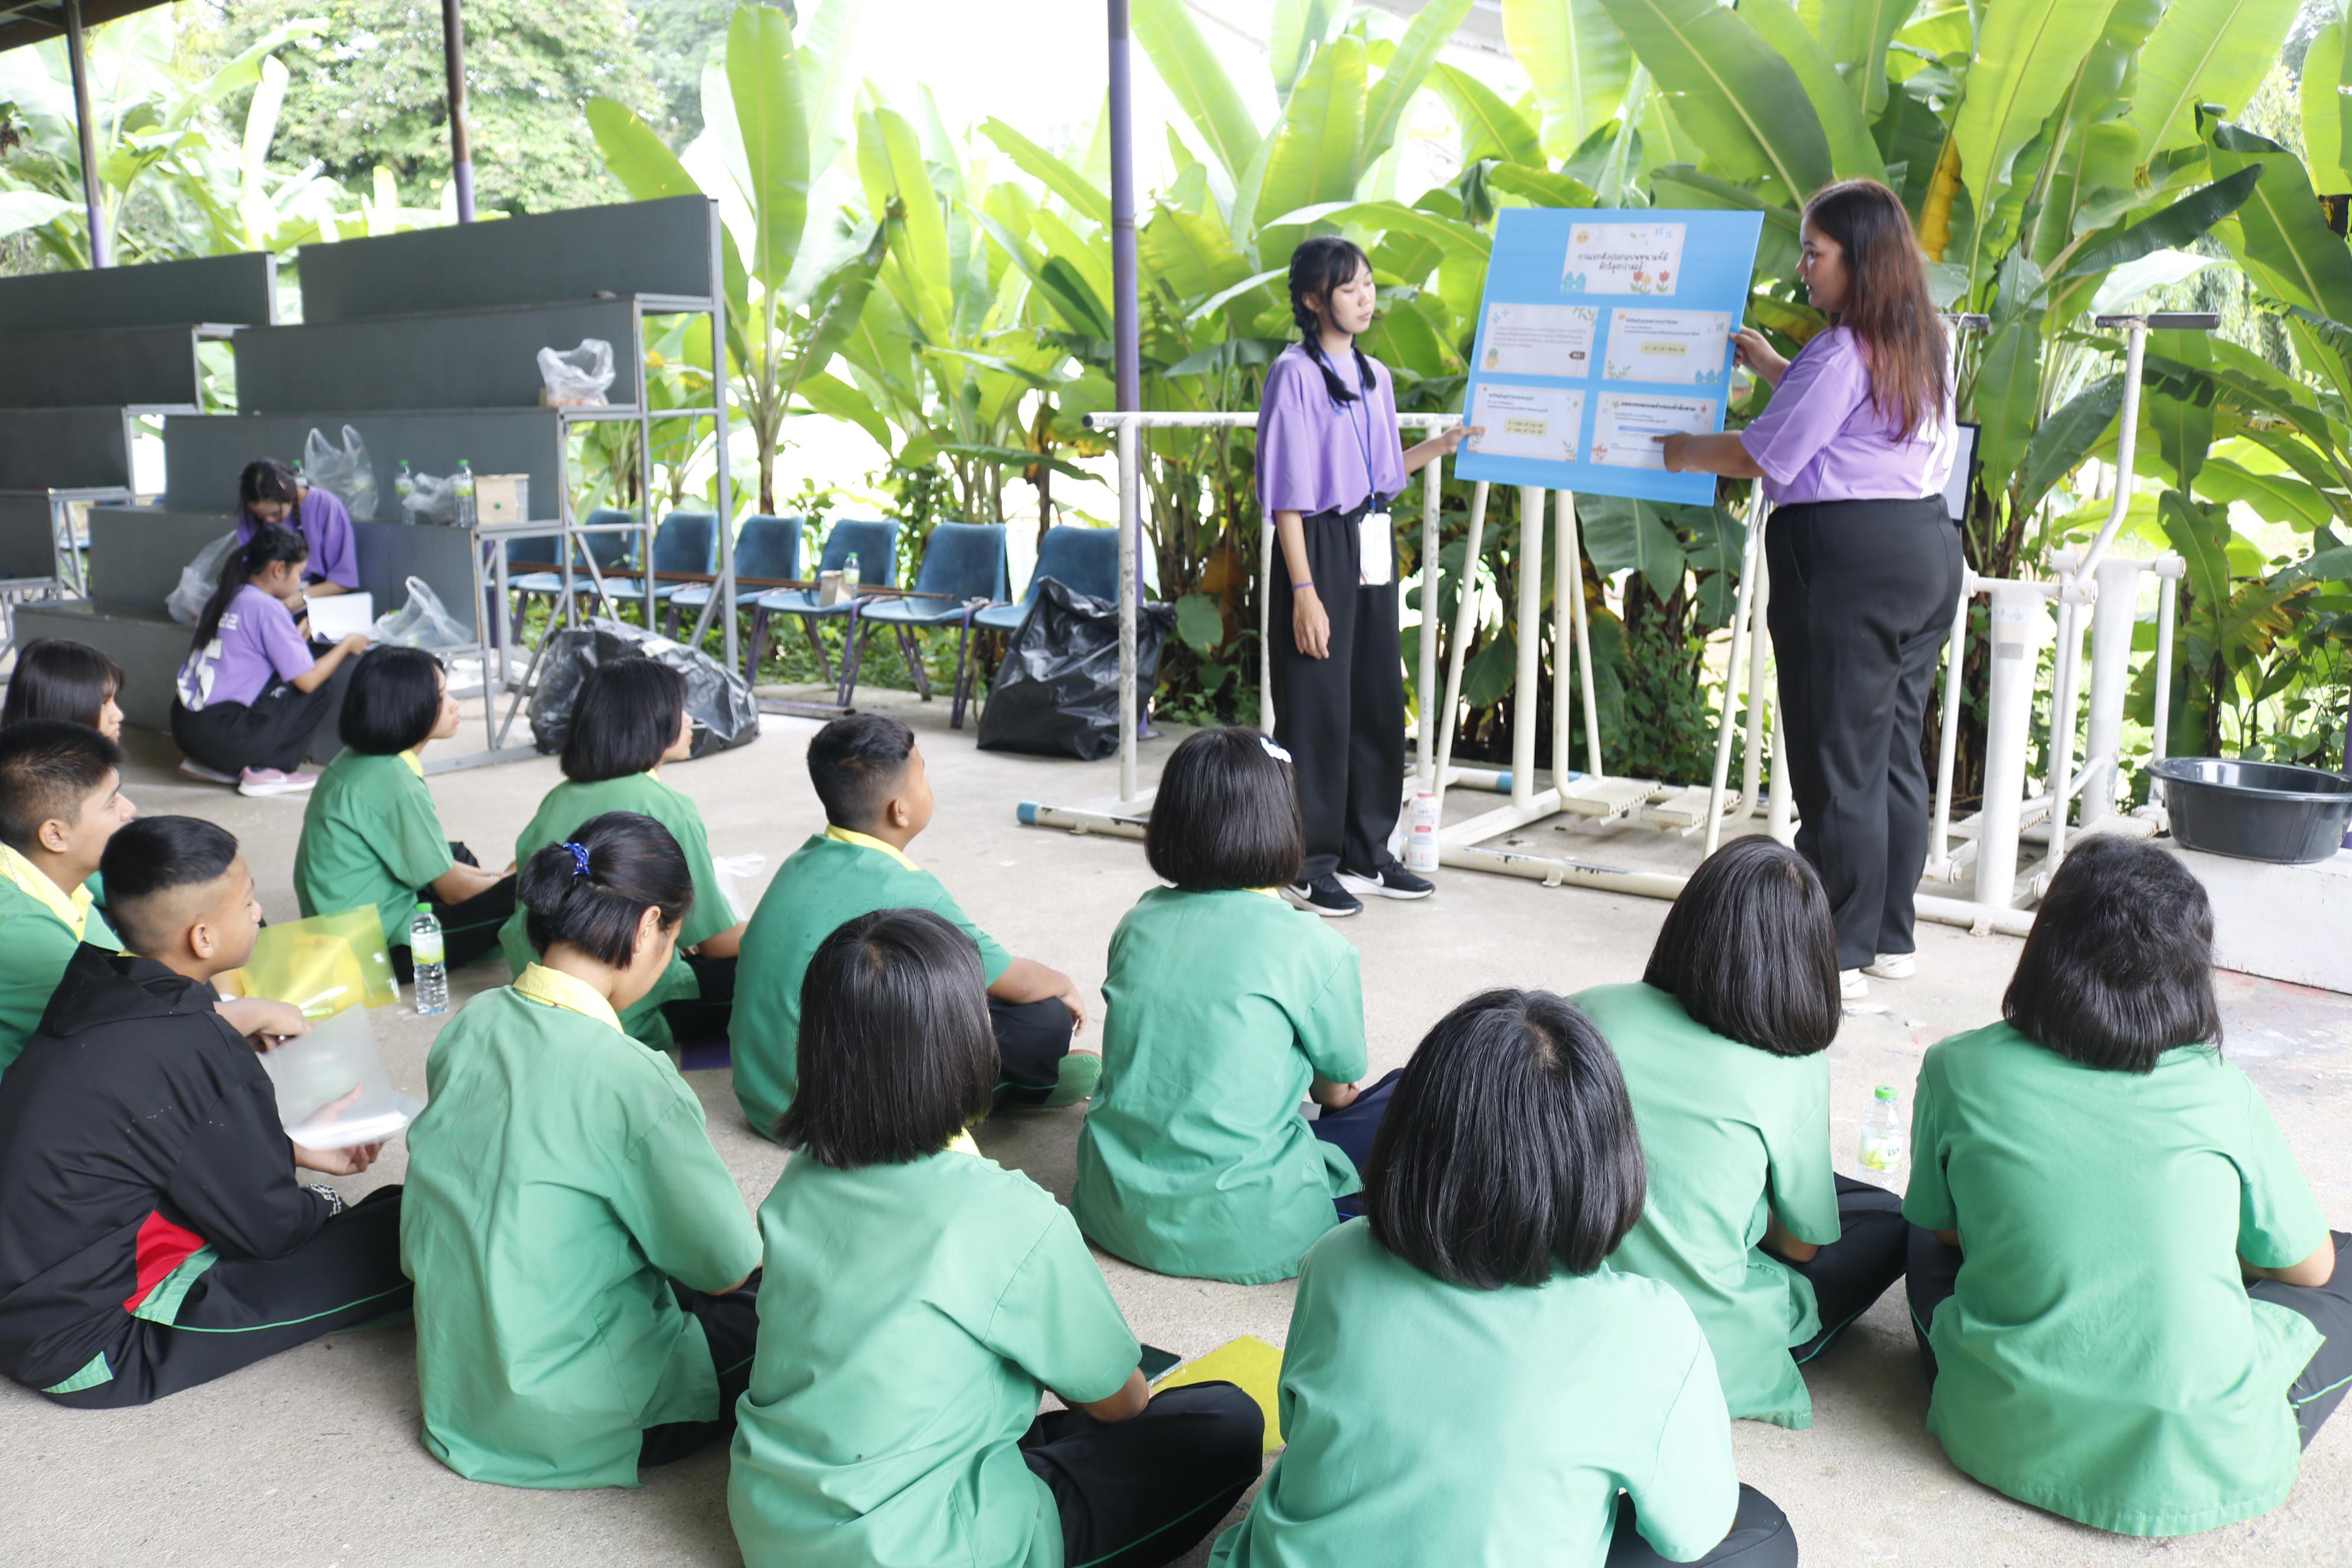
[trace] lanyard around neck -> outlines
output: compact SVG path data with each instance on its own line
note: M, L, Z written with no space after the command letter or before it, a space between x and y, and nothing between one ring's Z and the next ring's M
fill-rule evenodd
M1369 447L1369 426L1370 422L1369 394L1352 399L1353 404L1364 406L1364 416L1361 427L1350 411L1348 400L1332 399L1336 412L1339 412L1357 440L1364 462L1368 486L1369 505L1371 510L1378 510L1381 499L1374 473ZM1322 352L1319 343L1313 350L1318 361L1336 379L1337 373Z

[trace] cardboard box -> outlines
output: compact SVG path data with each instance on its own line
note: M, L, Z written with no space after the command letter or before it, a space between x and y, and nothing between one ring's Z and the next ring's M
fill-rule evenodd
M530 521L528 500L528 476L520 474L483 474L476 477L477 521L478 526L503 526Z

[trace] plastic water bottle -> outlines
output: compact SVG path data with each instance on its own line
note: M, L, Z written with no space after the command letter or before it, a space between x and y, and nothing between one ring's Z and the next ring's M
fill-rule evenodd
M475 527L478 521L475 494L475 479L467 459L461 458L452 484L456 506L456 523L461 527Z
M409 460L402 459L394 482L396 498L404 504L413 494L415 485ZM404 516L403 521L413 521L413 517ZM403 510L405 514L407 510L404 504Z
M1431 791L1419 791L1414 796L1409 819L1409 831L1406 845L1405 864L1408 870L1424 876L1436 872L1440 865L1440 815L1437 796Z
M448 994L442 929L428 902L418 902L410 925L415 1011L420 1016L437 1016L448 1011Z
M1907 1161L1907 1131L1901 1120L1896 1089L1891 1086L1879 1086L1862 1125L1856 1156L1861 1166L1873 1172L1898 1173Z

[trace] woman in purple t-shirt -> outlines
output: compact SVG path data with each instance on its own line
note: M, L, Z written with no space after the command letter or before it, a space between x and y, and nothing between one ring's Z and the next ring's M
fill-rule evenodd
M179 671L171 719L172 736L188 759L182 771L217 782L238 784L240 794L261 796L307 790L318 776L301 765L310 756L330 761L341 746L336 729L352 657L366 648L366 635L352 633L316 658L286 601L299 592L310 547L300 534L277 524L264 524L226 563L220 582L198 622L190 652Z
M1775 653L1791 791L1801 820L1795 847L1818 868L1835 914L1843 992L1849 1000L1866 994L1865 974L1901 980L1915 972L1914 900L1926 857L1929 800L1920 735L1924 712L1963 575L1961 544L1941 496L1954 449L1947 341L1928 292L1922 257L1899 198L1877 182L1853 179L1823 189L1806 207L1800 268L1811 302L1832 323L1786 362L1751 328L1738 333L1738 358L1776 390L1767 412L1738 433L1664 437L1665 467L1759 479L1773 507L1765 543L1772 590L1767 614Z
M1471 430L1458 428L1401 450L1391 374L1354 344L1373 321L1377 294L1365 252L1346 239L1323 235L1302 242L1291 257L1288 289L1302 341L1285 349L1269 368L1256 426L1258 499L1277 531L1280 558L1266 589L1271 597L1270 662L1277 741L1291 752L1307 848L1300 882L1283 891L1297 906L1334 918L1361 911L1358 891L1402 900L1426 897L1433 886L1408 871L1386 847L1401 805L1405 721L1393 538L1386 510L1412 473L1458 447Z
M240 515L236 536L239 545L249 543L260 527L276 522L299 531L309 547L310 556L302 574L310 596L326 596L357 591L360 584L352 521L343 503L332 493L306 484L285 463L264 458L248 464L241 473L239 484Z

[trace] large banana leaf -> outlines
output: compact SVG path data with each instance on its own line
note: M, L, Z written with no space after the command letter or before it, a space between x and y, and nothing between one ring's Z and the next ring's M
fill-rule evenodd
M2159 250L2182 248L2241 207L2252 194L2263 171L2250 165L2182 196L2138 222L2084 236L2077 242L2082 247L2054 277L2061 279L2076 279L2103 274Z
M1708 158L1737 181L1769 181L1771 196L1783 202L1801 201L1833 178L1828 137L1795 72L1737 12L1709 0L1602 0L1602 4L1663 90L1669 94L1672 113L1706 150Z
M2185 396L2162 383L2147 387L2147 417L2157 436L2159 454L2181 489L2192 488L2213 441L2213 405L2211 390L2202 387ZM2199 370L2210 369L2211 358L2208 335L2200 331L2167 330L2150 332L2148 349Z
M1738 11L1768 46L1785 59L1797 75L1827 137L1833 172L1839 177L1866 177L1884 182L1885 174L1883 160L1860 107L1848 93L1833 62L1787 0L1743 0Z
M1888 98L1886 55L1894 33L1916 7L1914 0L1799 0L1798 12L1843 79L1846 89L1865 115L1874 118L1884 110Z
M804 22L795 45L804 97L812 176L821 175L832 167L850 138L856 75L848 68L856 48L856 34L866 0L824 0L821 7Z
M1412 19L1378 81L1372 85L1365 106L1359 158L1360 165L1369 166L1391 149L1411 98L1419 91L1443 49L1471 10L1473 0L1428 0Z
M1138 241L1143 272L1166 287L1179 302L1187 302L1227 289L1249 277L1250 268L1221 226L1209 218L1162 205L1142 227Z
M1625 570L1639 571L1660 598L1668 597L1680 583L1689 563L1675 531L1666 523L1659 507L1648 501L1583 495L1575 502L1584 546L1595 567L1605 574Z
M1979 366L1974 408L1982 426L1979 453L1986 489L1996 495L2005 490L2026 455L2033 429L2040 390L2042 340L2039 322L2030 312L2012 319L1995 331Z
M1303 227L1318 223L1350 224L1379 232L1404 232L1433 240L1450 254L1469 254L1482 261L1492 253L1492 237L1464 222L1391 201L1323 203L1268 218L1268 225Z
M1108 228L1112 223L1112 210L1108 196L1070 165L999 119L990 118L980 130L1005 152L1016 166L1067 203L1081 215Z
M647 201L679 195L701 195L702 190L667 145L630 108L606 97L591 97L583 110L599 153L606 167L633 201Z
M927 342L943 344L952 341L953 282L945 222L913 126L894 110L879 108L861 118L861 163L876 157L903 208L903 243L894 235L889 269L902 286L897 293Z
M2131 121L2138 133L2138 160L2145 164L2159 148L2196 142L2195 112L2199 105L2218 104L2223 118L2236 115L2280 58L2283 47L2300 7L2300 0L2173 0L2138 55L2138 88L2133 97Z
M1328 39L1332 24L1343 9L1341 0L1275 0L1270 27L1268 54L1278 103L1285 104L1315 49Z
M2126 378L2115 374L2090 384L2059 409L2032 435L2027 452L2024 480L2016 501L2020 512L2031 510L2059 479L2077 468L2092 450L2105 440L2119 415Z
M2343 133L2347 109L2352 105L2340 89L2345 85L2346 25L2339 17L2320 28L2312 39L2305 58L2300 79L2299 103L2307 168L2315 185L2336 192L2352 184L2352 174L2347 174L2344 159L2347 143Z
M1989 215L2010 181L2015 157L2060 105L2106 21L2107 7L2088 0L1991 0L1983 11L1974 61L1969 68L1958 113L1954 120L1951 146L1977 213ZM1976 224L1964 263L1972 286L1988 254L1987 223ZM2205 0L2181 0L2194 5Z
M1510 54L1528 76L1543 112L1542 140L1544 150L1557 157L1566 156L1614 115L1631 78L1633 54L1601 0L1502 0L1502 22Z
M2231 533L2223 507L2200 505L2177 490L2168 489L2158 499L2158 520L2167 539L2186 562L2189 586L2207 611L2217 611L2229 602L2231 574L2227 551Z
M807 128L798 64L793 51L790 13L771 7L745 5L737 11L729 29L727 73L749 173L748 193L753 201L754 236L749 265L766 290L780 291L792 270L804 229L810 175Z
M2210 127L2212 168L2222 177L2259 166L2261 177L2235 216L2240 242L2233 244L2228 227L2219 232L2234 255L2272 293L2336 321L2352 321L2352 252L2327 226L2300 162L2274 142L2230 124Z
M854 424L887 452L894 447L889 427L874 405L874 400L855 387L825 374L804 376L795 393L815 413Z
M1487 180L1492 188L1525 197L1537 205L1567 207L1589 207L1598 205L1594 193L1584 184L1566 174L1517 164L1499 163L1488 171Z
M1240 95L1197 28L1183 0L1134 0L1131 28L1160 77L1227 174L1238 182L1259 152L1263 140Z
M1286 242L1265 233L1279 216L1318 203L1352 198L1362 164L1359 159L1366 97L1367 54L1360 40L1345 33L1318 52L1295 88L1272 148L1256 196L1254 217L1261 235L1261 262L1285 261L1297 237L1294 233Z
M1510 164L1543 167L1543 151L1538 133L1527 119L1482 81L1457 68L1441 63L1431 72L1431 83L1445 103L1463 132L1462 161L1465 166L1485 158L1497 158Z

